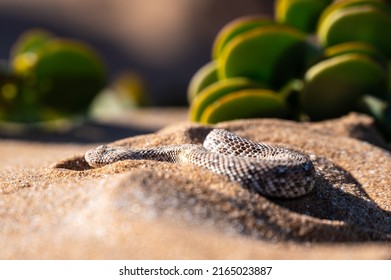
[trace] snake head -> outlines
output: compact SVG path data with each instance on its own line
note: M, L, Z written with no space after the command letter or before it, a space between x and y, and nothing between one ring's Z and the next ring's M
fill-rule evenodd
M102 159L107 152L108 146L104 145L101 145L97 147L86 152L84 157L88 164L92 167L98 167L104 165Z
M110 147L105 145L101 145L93 149L89 150L85 153L85 159L90 166L93 167L98 167L102 166L118 161L118 155L122 154L123 153L123 149L116 147Z

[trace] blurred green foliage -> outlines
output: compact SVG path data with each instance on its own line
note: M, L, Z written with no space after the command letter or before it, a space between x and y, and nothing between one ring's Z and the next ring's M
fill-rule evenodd
M3 63L0 72L0 121L19 122L27 123L45 121L85 114L91 101L106 85L107 75L104 63L95 50L85 43L76 40L57 37L45 30L33 29L22 33L12 48L8 64Z

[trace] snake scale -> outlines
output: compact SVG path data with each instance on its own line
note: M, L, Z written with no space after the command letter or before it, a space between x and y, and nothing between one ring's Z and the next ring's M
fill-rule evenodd
M124 160L142 160L140 159L192 164L225 176L247 188L254 190L263 196L282 198L292 198L304 195L312 190L315 180L315 170L312 162L306 155L281 147L254 142L223 129L213 129L205 138L203 145L193 144L176 145L137 150L126 147L111 147L103 145L86 152L85 159L91 167L97 167Z

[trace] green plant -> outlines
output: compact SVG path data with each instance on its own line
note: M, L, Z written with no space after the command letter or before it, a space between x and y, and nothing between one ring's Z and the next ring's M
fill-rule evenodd
M272 116L292 119L316 121L341 116L351 111L364 112L373 116L384 135L391 140L391 123L390 110L391 93L390 89L391 79L390 63L391 53L391 7L383 0L350 0L334 2L327 0L277 0L275 21L261 16L243 17L227 24L217 35L212 50L212 60L209 64L209 73L202 69L193 77L189 90L190 116L192 121L212 123L239 118ZM229 86L237 79L242 79L242 87ZM270 94L280 101L270 106ZM246 97L262 91L268 94L257 94L256 100ZM240 113L248 108L248 114Z

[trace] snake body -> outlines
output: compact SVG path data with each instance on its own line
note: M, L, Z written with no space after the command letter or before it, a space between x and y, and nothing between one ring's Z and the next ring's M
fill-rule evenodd
M213 129L205 139L203 145L191 144L176 145L137 150L126 147L110 147L103 145L86 152L85 158L90 166L97 167L124 160L138 160L142 159L180 163L189 163L225 176L247 188L252 189L264 196L283 198L292 198L301 196L311 191L314 185L315 170L313 164L306 155L285 148L258 143L241 137L224 129Z

